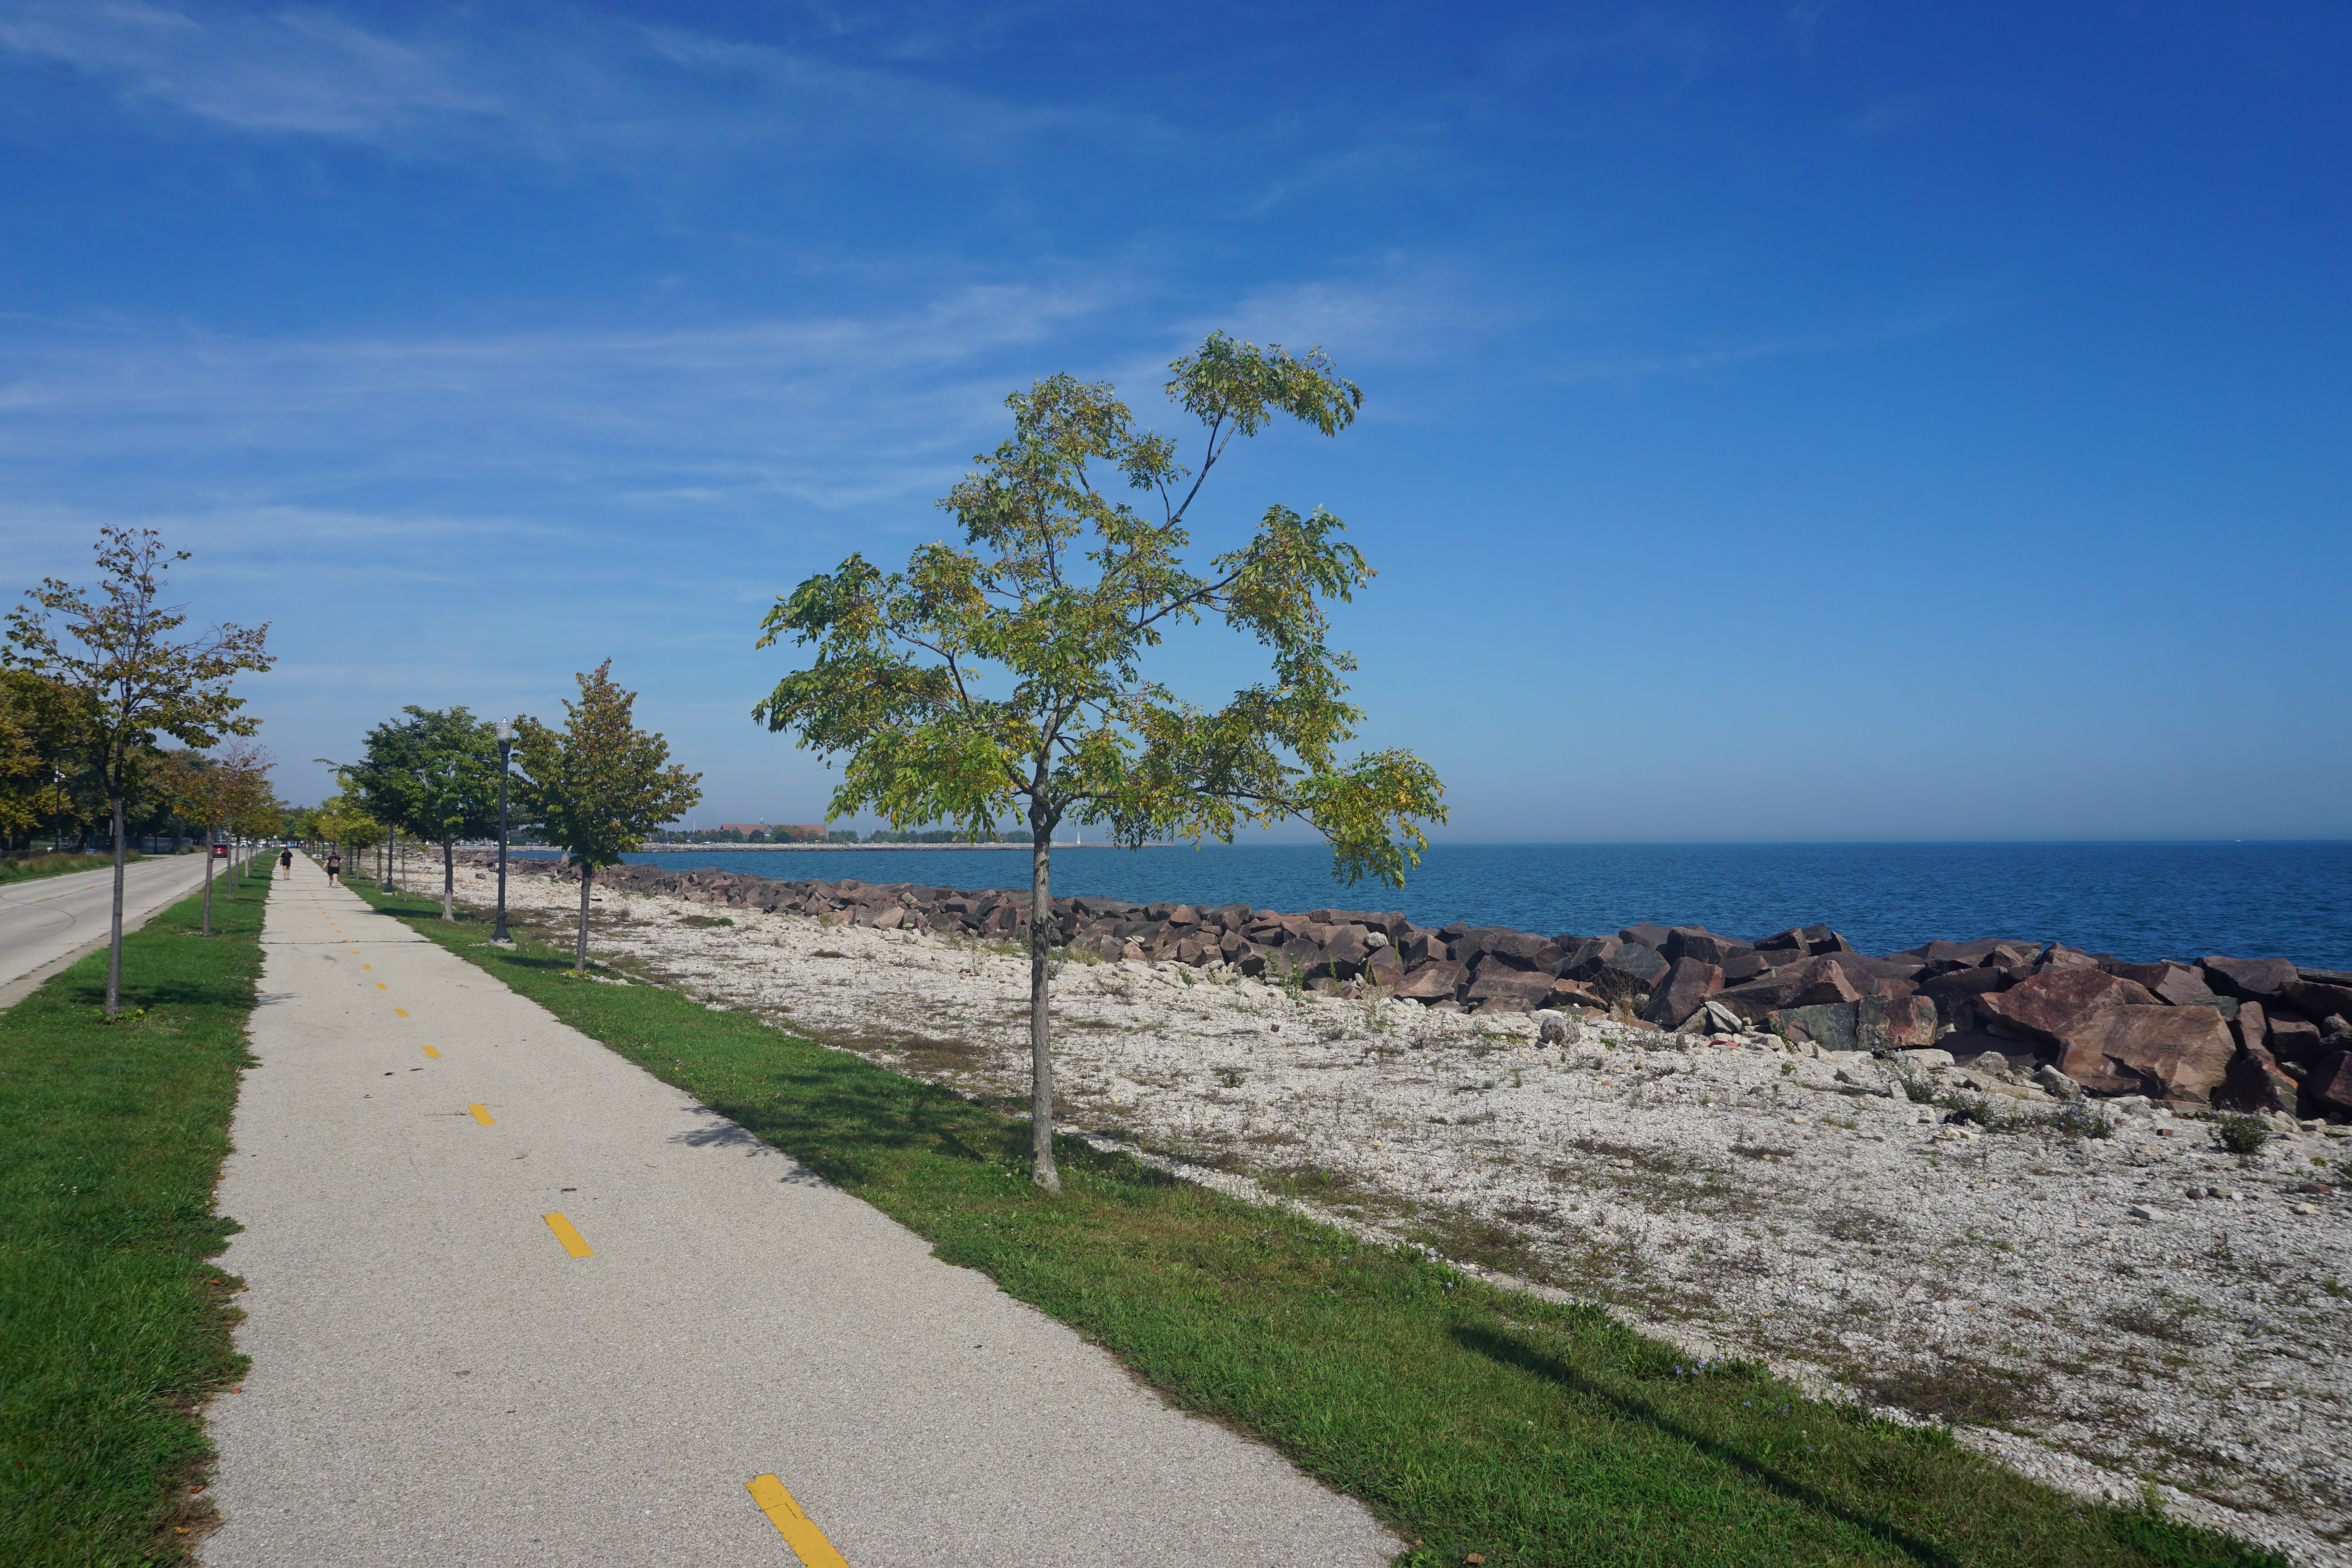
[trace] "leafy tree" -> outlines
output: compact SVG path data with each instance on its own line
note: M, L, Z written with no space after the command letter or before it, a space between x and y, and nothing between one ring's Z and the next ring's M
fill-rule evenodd
M56 819L67 799L54 758L60 739L48 717L58 706L51 685L27 670L0 668L0 844Z
M1180 464L1177 442L1140 428L1109 387L1055 375L1008 398L1014 431L939 504L959 521L964 543L919 546L903 573L885 574L857 555L803 583L764 618L759 647L789 637L817 649L813 668L785 677L753 715L845 767L830 808L835 818L871 806L894 825L951 820L983 834L1008 810L1025 813L1034 846L1030 922L1034 1180L1056 1191L1049 989L1051 836L1065 817L1107 825L1114 840L1134 847L1160 836L1231 841L1238 826L1296 818L1315 826L1333 847L1335 877L1400 882L1426 843L1417 823L1444 818L1435 773L1407 752L1383 751L1340 760L1361 713L1344 698L1352 657L1327 647L1327 602L1346 599L1374 574L1333 515L1269 506L1251 537L1196 572L1184 565L1188 510L1229 445L1285 414L1329 437L1351 423L1361 396L1318 350L1300 356L1215 335L1172 365L1167 393L1205 427L1196 472ZM1212 618L1255 639L1271 652L1271 677L1213 710L1193 705L1143 668L1168 633ZM1102 487L1107 483L1150 497L1150 518Z
M520 774L516 793L525 813L547 842L564 848L581 871L580 910L575 948L575 973L586 971L588 920L594 873L640 847L647 834L700 802L699 776L668 762L667 743L660 734L637 731L632 722L635 696L609 680L609 658L593 672L577 675L581 700L565 702L567 724L558 731L528 716L519 719L513 757Z
M60 719L74 746L103 790L113 831L114 866L105 1016L119 1012L121 963L121 920L126 854L125 804L163 734L198 750L210 748L226 736L253 734L258 722L237 712L245 704L229 689L238 673L268 670L275 661L264 649L268 626L246 628L225 623L185 641L175 638L188 618L183 607L158 604L168 567L191 557L187 551L167 552L155 531L104 527L94 550L102 581L92 590L46 577L8 616L6 662L47 677L61 688Z
M412 705L404 708L405 721L387 721L369 731L362 762L349 771L373 816L415 836L441 845L444 861L443 920L454 921L454 846L456 839L483 837L497 830L498 753L494 725L475 719L464 706L434 711Z
M158 771L160 792L176 811L201 826L206 863L202 930L208 936L213 882L211 840L247 810L257 784L266 792L265 774L275 764L267 751L246 742L230 742L212 757L188 751L166 756Z
M384 828L346 793L329 797L316 811L318 831L325 841L352 850L355 858L382 840Z

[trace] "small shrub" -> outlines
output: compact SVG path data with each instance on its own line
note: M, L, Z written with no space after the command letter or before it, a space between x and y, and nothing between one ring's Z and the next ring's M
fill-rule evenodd
M2232 1153L2243 1156L2256 1154L2265 1146L2271 1136L2270 1129L2254 1116L2232 1113L2220 1119L2217 1135L2223 1148Z

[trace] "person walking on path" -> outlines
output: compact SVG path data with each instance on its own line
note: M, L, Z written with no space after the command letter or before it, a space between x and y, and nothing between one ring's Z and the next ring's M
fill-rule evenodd
M281 849L279 859L281 873L287 879L290 879L293 854L290 847Z
M331 886L340 886L340 874L342 864L338 851L331 850L325 863L325 868L328 884Z

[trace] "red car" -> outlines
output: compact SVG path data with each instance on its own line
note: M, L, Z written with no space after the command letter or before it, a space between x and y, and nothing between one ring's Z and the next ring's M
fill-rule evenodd
M214 858L228 858L230 851L230 845L221 842L216 842L212 845L211 853Z

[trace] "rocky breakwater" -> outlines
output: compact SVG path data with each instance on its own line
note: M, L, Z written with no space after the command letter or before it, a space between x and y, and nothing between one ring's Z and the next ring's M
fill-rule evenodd
M1788 930L1748 942L1695 927L1629 926L1612 935L1539 935L1500 927L1418 927L1398 912L1327 909L1290 914L1241 905L1131 904L1081 896L1054 900L1051 944L1091 957L1187 965L1343 997L1390 996L1451 1012L1603 1015L1686 1036L1769 1034L1831 1051L1940 1051L1997 1066L2063 1095L2136 1096L2184 1110L2224 1109L2342 1122L2352 1119L2352 973L2302 968L2284 959L2224 956L2141 964L2049 942L1990 938L1865 955L1826 925ZM634 864L606 869L599 880L621 889L718 906L809 916L860 927L1026 940L1031 907L1026 890L842 881L785 881L721 870L677 871ZM531 870L577 877L548 862L518 862Z

